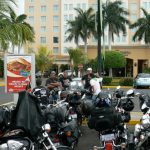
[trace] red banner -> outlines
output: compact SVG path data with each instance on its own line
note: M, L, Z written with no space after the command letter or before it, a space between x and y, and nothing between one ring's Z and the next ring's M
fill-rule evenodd
M31 82L31 56L7 56L7 92L11 92L15 93L21 91L26 90L27 84L28 86Z

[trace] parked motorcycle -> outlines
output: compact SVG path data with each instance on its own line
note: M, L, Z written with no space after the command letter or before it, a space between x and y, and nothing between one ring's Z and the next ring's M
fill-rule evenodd
M50 132L51 128L49 124L44 124L45 120L44 119L40 108L38 99L33 95L24 91L19 93L18 103L17 104L15 108L12 112L10 122L9 128L0 138L0 149L3 150L25 150L23 149L32 150L58 150L56 149L65 150L69 150L69 147L61 146L61 145L56 147L49 137L48 132Z
M140 124L136 124L135 127L134 135L135 139L134 137L135 146L135 150L149 150L150 148L150 97L148 95L142 94L139 97L140 104L140 108L143 113L143 115L141 119L141 123Z
M107 150L132 150L133 146L133 140L132 135L129 134L125 122L128 122L130 119L130 117L124 113L127 112L132 111L134 107L134 103L132 102L131 101L131 96L132 98L134 92L133 90L129 90L125 95L121 94L119 97L117 94L117 102L115 107L111 105L111 100L114 101L112 100L114 99L109 99L109 96L107 96L107 93L100 93L98 99L99 97L98 103L98 107L95 108L92 112L88 121L88 124L89 128L94 129L99 132L100 146L101 147L96 146L95 145L94 150L102 149Z

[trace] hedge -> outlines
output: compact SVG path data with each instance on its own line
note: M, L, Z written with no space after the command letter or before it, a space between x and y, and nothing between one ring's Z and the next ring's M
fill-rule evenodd
M133 86L133 78L124 78L120 80L119 83L121 86Z
M105 77L107 76L103 77L103 82L102 80L103 85L110 85L112 81L112 77Z

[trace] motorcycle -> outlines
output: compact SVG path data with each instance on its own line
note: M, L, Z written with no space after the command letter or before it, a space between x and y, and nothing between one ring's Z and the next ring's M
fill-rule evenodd
M133 136L128 133L128 130L125 123L129 121L131 119L125 114L126 110L128 112L133 110L135 104L131 103L131 99L134 94L134 91L132 90L128 90L124 97L122 93L119 97L117 94L117 102L115 107L111 105L111 100L114 101L112 100L114 99L109 99L109 96L107 96L107 93L100 93L98 99L99 97L98 106L100 107L96 107L94 111L91 114L88 123L89 128L94 129L99 132L100 146L101 147L95 146L94 145L94 150L102 149L107 150L124 150L128 149L132 150L133 146Z
M33 95L25 91L19 93L19 95L18 102L11 115L9 128L7 130L0 138L0 149L3 150L13 150L11 149L19 150L23 149L32 150L58 150L56 149L65 150L69 150L69 147L61 146L55 146L48 134L50 132L51 128L49 124L44 124L43 116L41 113L38 99Z
M138 150L149 150L150 148L150 97L148 95L142 94L139 96L140 104L141 111L143 112L143 115L141 119L141 124L136 124L135 126L134 135L135 149Z
M68 104L66 101L67 100L61 100L57 102L58 103L50 106L52 107L47 107L46 112L45 110L45 114L48 124L49 122L52 126L52 133L50 135L53 139L53 140L58 146L61 142L62 145L65 145L71 147L73 149L74 149L78 142L79 134L79 132L76 120L70 118L69 110L70 111Z

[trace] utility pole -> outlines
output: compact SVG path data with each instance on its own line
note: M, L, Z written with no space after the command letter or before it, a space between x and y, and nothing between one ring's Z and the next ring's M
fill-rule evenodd
M97 16L97 29L98 43L97 49L98 61L98 72L101 77L101 16L100 12L101 14L100 5L100 0L96 0L98 1Z

